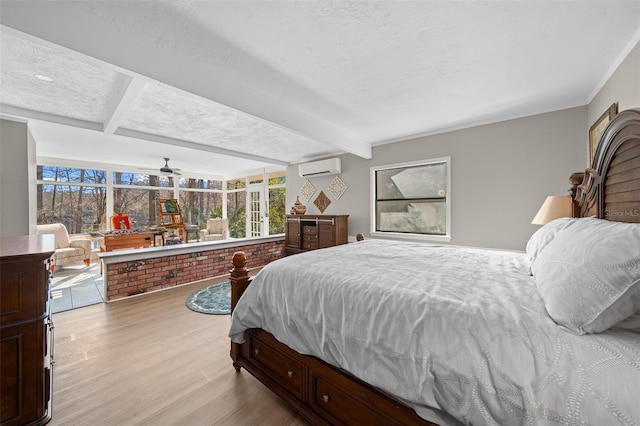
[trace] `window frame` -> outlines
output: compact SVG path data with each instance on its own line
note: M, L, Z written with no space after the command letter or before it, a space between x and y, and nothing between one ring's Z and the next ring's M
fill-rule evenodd
M401 239L407 239L432 242L450 242L451 240L451 168L451 156L428 159L370 167L370 194L371 198L370 223L370 233L372 237L377 237ZM446 164L446 192L444 197L445 205L445 234L436 234L387 231L377 230L377 220L378 216L377 205L377 172L385 170L408 168L442 163Z

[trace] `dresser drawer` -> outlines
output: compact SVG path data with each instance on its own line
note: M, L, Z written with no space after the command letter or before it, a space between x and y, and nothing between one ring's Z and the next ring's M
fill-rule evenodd
M321 378L316 376L312 378L313 385L311 399L312 397L312 405L317 412L332 424L354 424L383 425L392 424L370 410L356 400L350 397L348 391L339 389Z
M327 366L317 359L310 367L309 372L310 389L309 404L313 410L330 424L343 424L350 425L354 424L379 425L408 425L423 424L414 411L402 406L398 402L358 381L351 376L343 375L337 375L333 372L328 371Z
M248 340L249 346L249 358L252 364L268 373L275 378L282 387L299 399L303 400L303 367L299 362L291 358L276 348L273 347L256 336L250 333Z
M306 236L316 236L318 235L317 230L317 226L310 226L306 225L304 226L303 227L303 235Z
M302 246L303 250L313 250L318 248L318 237L316 231L317 227L308 226L303 227Z

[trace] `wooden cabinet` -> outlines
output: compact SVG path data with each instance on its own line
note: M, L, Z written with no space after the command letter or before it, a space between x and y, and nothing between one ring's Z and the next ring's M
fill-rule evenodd
M33 236L0 237L0 356L2 360L0 374L0 424L4 426L31 424L39 425L47 423L51 418L53 324L51 318L49 305L50 285L49 263L56 247L53 235Z
M348 215L286 215L285 242L285 250L287 255L289 255L315 249L331 247L337 245L348 243Z

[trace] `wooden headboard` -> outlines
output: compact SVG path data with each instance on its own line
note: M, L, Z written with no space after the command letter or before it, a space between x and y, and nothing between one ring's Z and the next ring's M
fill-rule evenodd
M579 210L577 217L593 216L613 221L640 223L640 110L633 109L624 111L616 115L605 130L596 150L593 162L590 168L586 169L581 183L575 192L575 201ZM577 174L573 174L572 180Z

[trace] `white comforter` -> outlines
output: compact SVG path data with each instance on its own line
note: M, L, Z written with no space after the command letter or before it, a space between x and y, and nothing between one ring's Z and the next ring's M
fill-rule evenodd
M234 342L244 343L243 331L248 328L262 328L298 352L316 356L403 400L424 418L444 424L590 424L595 425L640 424L640 335L623 331L580 336L569 333L553 322L546 312L529 272L527 256L522 253L388 241L369 240L291 256L272 263L259 272L233 312L230 336Z

